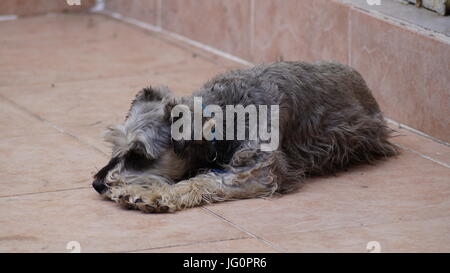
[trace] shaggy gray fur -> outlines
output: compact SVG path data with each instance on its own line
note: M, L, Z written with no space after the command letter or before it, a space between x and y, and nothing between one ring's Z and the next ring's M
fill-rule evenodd
M225 105L280 105L280 144L278 150L271 152L264 152L258 149L258 141L172 141L170 134L171 117L170 112L173 106L180 103L192 108L192 97L173 98L167 88L147 88L139 93L133 103L125 123L109 130L106 139L114 145L112 161L95 176L94 187L102 194L126 206L151 212L158 211L171 211L217 201L264 196L269 196L275 192L288 192L293 190L305 176L329 174L354 164L371 163L380 158L396 155L398 150L387 140L391 131L386 125L378 105L360 74L346 65L331 63L278 62L260 65L253 68L233 71L220 75L209 81L192 96L202 97L204 105L213 104L218 105L225 109Z

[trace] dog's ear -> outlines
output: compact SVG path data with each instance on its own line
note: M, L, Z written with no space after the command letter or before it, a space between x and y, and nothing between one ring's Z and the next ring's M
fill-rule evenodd
M165 98L170 96L171 92L167 86L163 86L153 87L150 86L145 88L138 92L132 104L136 102L145 101L160 101Z
M165 98L164 98L163 102L165 103L164 116L165 120L170 121L168 122L172 123L172 111L175 106L183 104L183 98L169 96Z
M128 149L127 135L124 126L120 125L116 125L118 126L111 126L107 128L103 135L105 141L112 144L113 152L113 157L117 157L122 154Z
M129 109L128 113L126 117L127 120L130 115L131 111L138 105L142 103L149 102L159 102L164 100L170 97L171 93L168 87L165 86L153 87L150 86L143 89L137 93L131 104L130 111Z

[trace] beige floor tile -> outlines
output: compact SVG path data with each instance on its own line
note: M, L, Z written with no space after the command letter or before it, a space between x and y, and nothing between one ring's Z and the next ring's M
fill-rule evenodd
M277 251L266 244L256 239L250 238L242 239L220 241L206 242L195 244L176 246L165 248L148 249L139 251L136 252L147 253L212 253L272 253Z
M38 120L26 112L19 109L15 105L0 97L0 135L3 141L9 138L19 137L32 133L36 135L45 134L50 134L54 133L54 131L45 126L39 124Z
M103 143L101 135L106 126L122 122L132 99L139 90L149 85L168 85L177 96L186 95L198 88L207 80L226 68L199 58L185 50L157 39L137 29L100 16L69 15L67 16L54 16L36 17L22 21L4 23L6 27L2 32L13 35L6 38L1 48L6 57L0 62L9 69L0 70L0 80L4 76L5 81L1 81L0 94L42 118L58 126L108 154L110 149ZM17 29L23 30L27 35L19 35ZM44 30L37 36L36 32L40 27ZM27 46L33 40L33 48ZM44 59L40 56L50 56Z
M98 194L91 189L81 189L49 193L45 193L15 197L0 198L0 252L68 252L65 247L69 241L76 241L80 243L82 252L118 252L186 244L198 243L203 241L226 240L238 238L245 238L246 234L234 228L211 215L200 208L192 209L173 214L145 214L138 211L123 210L110 201L101 200Z
M435 163L408 152L405 152L400 156L372 166L361 166L353 168L347 172L338 173L336 177L324 177L307 179L298 192L267 200L261 199L248 200L216 204L207 208L255 234L264 237L271 234L317 231L340 228L362 227L368 225L405 221L426 221L433 218L450 216L450 186L449 182L450 170Z
M123 210L111 202L103 201L90 187L91 175L106 162L109 149L102 141L101 134L106 126L122 121L136 92L146 85L168 85L176 95L187 95L211 77L225 69L217 58L206 58L175 42L99 15L85 15L78 14L34 17L8 22L0 22L0 155L0 252L65 252L68 241L79 241L83 252L97 251L192 252L272 252L277 250L315 252L365 252L367 241L379 241L383 252L449 251L450 201L450 169L424 158L429 157L449 165L449 148L403 130L393 141L417 152L404 152L398 157L370 166L355 167L334 177L309 178L298 192L268 200L258 199L229 202L207 206L213 213L198 208L171 214L146 215L136 211ZM271 246L240 231L246 230L266 240ZM232 223L215 217L214 212Z
M87 143L101 149L104 153L109 154L110 150L108 146L102 142L102 134L107 126L123 122L132 100L138 91L149 85L165 85L170 87L175 96L185 95L200 87L217 69L206 63L206 65L192 65L191 69L183 71L175 71L164 74L134 77L113 78L105 80L95 80L64 83L55 84L53 88L46 85L38 85L23 87L0 87L0 94L42 118L62 128L71 134L75 135Z
M0 196L49 191L90 186L92 174L107 158L97 151L81 143L75 138L70 137L61 133L54 128L21 110L0 98L0 154Z
M103 16L97 16L86 13L79 13L77 14L50 14L38 16L27 17L23 17L18 20L0 22L1 30L2 35L0 39L4 46L13 45L25 46L27 42L32 42L39 45L44 44L48 44L62 40L74 42L89 41L93 42L113 37L115 33L122 33L129 27L124 24L116 24L113 20L107 19Z
M205 64L205 60L194 56L187 51L151 36L136 28L96 15L92 18L100 17L109 23L97 28L95 22L89 29L89 21L80 25L79 33L74 33L73 26L67 27L72 35L67 35L64 30L66 26L76 24L73 18L69 16L70 20L66 21L66 17L60 18L58 26L47 30L45 20L35 22L36 28L41 28L45 31L43 35L32 39L17 36L13 39L3 40L0 48L2 56L0 65L9 69L0 69L0 86L19 86L45 83L49 87L60 82L93 79L141 75L147 77L153 74L164 73L175 70L194 70L197 64ZM28 30L28 26L22 25L15 31ZM98 32L107 33L96 37L92 32ZM80 16L82 21L87 19L82 15L70 15L74 17ZM10 21L2 24L12 24ZM90 31L81 31L87 28ZM32 41L34 46L29 46ZM56 33L55 37L51 33Z
M362 253L376 251L371 245L374 245L381 252L449 252L450 250L450 217L442 217L427 220L409 221L402 221L386 224L373 225L364 227L344 228L320 231L290 233L269 235L265 239L269 241L276 246L288 252L357 252Z
M449 166L450 166L450 147L443 144L438 143L430 139L420 136L405 129L398 128L397 126L391 125L391 127L397 131L394 135L398 135L391 140L395 143L398 144L407 149L410 149L416 152L421 154L423 156L431 158Z

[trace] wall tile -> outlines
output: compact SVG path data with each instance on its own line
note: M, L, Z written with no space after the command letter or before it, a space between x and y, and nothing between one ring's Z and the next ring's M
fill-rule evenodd
M353 10L351 16L352 35L351 52L351 65L361 72L368 83L386 116L431 135L448 142L450 141L450 88L448 83L450 76L450 45L376 18L357 10Z
M302 60L306 61L329 60L335 60L346 64L348 60L348 22L349 8L342 4L328 0L287 0L283 1L273 0L257 0L255 3L254 17L255 16L254 38L252 52L254 62L276 61L281 59L286 60Z
M249 59L250 55L250 0L229 0L225 1L215 0L164 0L162 6L162 28L187 37L196 41L200 42L245 59Z
M129 17L157 26L158 24L158 0L106 0L105 4L105 8L110 11L117 12L125 16Z

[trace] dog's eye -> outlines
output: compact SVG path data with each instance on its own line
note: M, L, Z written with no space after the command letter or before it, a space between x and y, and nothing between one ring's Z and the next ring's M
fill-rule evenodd
M135 151L130 151L125 155L124 160L124 165L125 169L132 170L142 171L148 168L153 164L154 160L148 158L143 154L139 152Z

